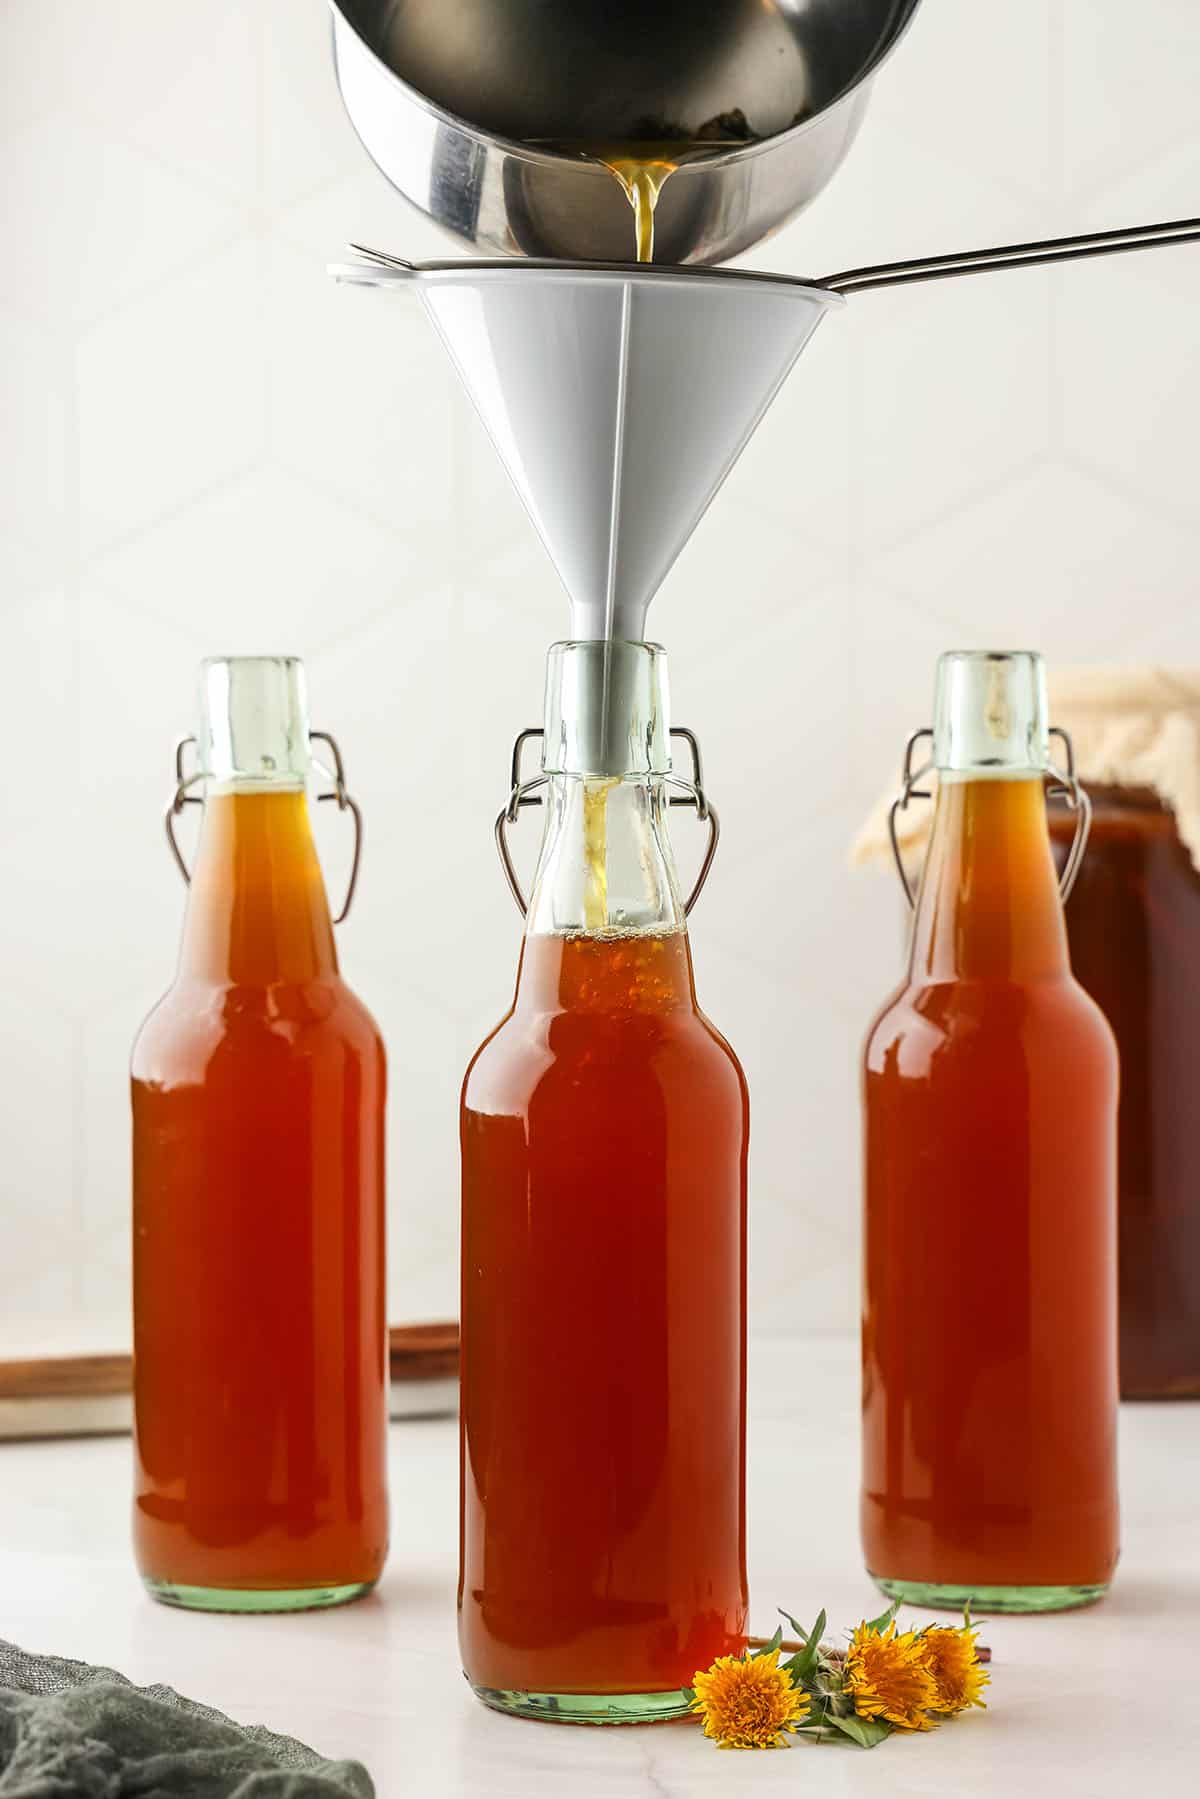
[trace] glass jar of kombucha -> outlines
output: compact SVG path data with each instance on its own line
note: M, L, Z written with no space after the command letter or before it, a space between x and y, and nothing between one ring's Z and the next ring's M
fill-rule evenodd
M460 1643L466 1677L486 1704L527 1716L588 1723L648 1721L682 1715L695 1670L744 1647L747 1606L744 1550L745 1252L748 1109L746 1084L734 1053L697 1006L686 923L665 821L670 765L663 651L646 643L560 643L550 653L541 777L515 786L499 836L535 787L543 788L545 831L531 897L513 1007L472 1059L462 1094L462 1469ZM709 818L698 774L692 795Z
M292 658L215 659L203 665L197 777L205 783L204 815L175 982L141 1027L132 1056L135 1403L134 1543L139 1570L152 1595L201 1610L273 1611L337 1604L368 1590L382 1570L387 1542L384 1262L384 1049L373 1019L339 975L328 901L311 833L305 787L312 759L302 664ZM334 744L338 802L349 805ZM171 813L190 796L182 779Z
M910 1602L996 1612L1060 1609L1093 1601L1108 1589L1118 1553L1116 1470L1116 1049L1099 1007L1072 978L1062 906L1047 828L1045 783L1051 768L1042 664L1029 654L955 653L939 662L931 765L939 777L936 811L914 916L908 974L871 1029L865 1055L865 1244L862 1528L868 1569L887 1594Z
M1119 1119L1119 1303L1121 1392L1127 1398L1200 1397L1200 1127L1195 1100L1196 1071L1200 1068L1200 874L1180 833L1178 815L1155 787L1087 782L1094 819L1089 850L1065 914L1075 975L1102 1008L1116 1035L1122 1067ZM1061 829L1055 824L1056 849L1062 853Z

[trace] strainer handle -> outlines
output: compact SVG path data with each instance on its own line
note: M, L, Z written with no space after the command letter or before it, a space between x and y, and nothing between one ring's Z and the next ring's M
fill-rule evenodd
M1107 231L955 253L850 270L823 279L819 285L837 293L848 294L1006 268L1046 264L1200 240L1200 219L1184 219Z
M355 255L355 261L328 264L327 271L336 281L353 285L384 286L406 282L416 274L415 266L404 259L383 251L352 242L348 247Z

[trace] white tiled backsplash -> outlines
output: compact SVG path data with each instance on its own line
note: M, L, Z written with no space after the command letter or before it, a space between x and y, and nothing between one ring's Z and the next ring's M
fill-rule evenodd
M210 0L201 10L149 0L0 2L2 535L0 672L5 999L0 1047L0 1346L126 1340L128 1273L127 1051L138 1021L171 977L183 897L160 827L173 735L191 727L195 664L204 653L287 651L307 658L315 723L338 732L368 823L362 893L341 938L344 971L379 1016L390 1051L391 1316L398 1321L456 1310L457 1092L463 1065L510 995L520 928L491 845L514 731L539 717L544 650L568 617L556 579L420 311L382 296L333 287L323 268L353 238L420 258L446 248L372 168L341 113L322 0ZM743 1056L753 1093L752 1306L757 1327L850 1327L857 1311L857 1049L870 1013L898 973L901 907L888 879L846 871L848 839L929 707L933 657L944 647L1032 645L1054 660L1200 660L1196 428L1200 412L1200 246L1078 266L861 296L823 327L652 608L651 629L670 647L676 716L701 732L724 842L692 931L701 1000ZM929 0L879 83L861 139L830 191L752 261L791 273L1200 212L1200 27L1195 0ZM323 807L318 825L335 883L348 847ZM685 818L675 837L689 867L700 836Z

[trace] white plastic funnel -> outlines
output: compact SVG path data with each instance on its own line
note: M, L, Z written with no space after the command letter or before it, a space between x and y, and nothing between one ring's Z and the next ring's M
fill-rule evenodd
M644 640L648 604L827 309L842 302L833 291L779 277L735 272L563 264L462 262L410 265L381 261L336 267L342 280L413 286L438 330L571 597L572 638Z

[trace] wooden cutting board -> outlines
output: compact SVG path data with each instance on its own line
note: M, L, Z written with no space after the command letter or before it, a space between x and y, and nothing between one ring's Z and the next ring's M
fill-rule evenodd
M132 1357L126 1353L0 1360L0 1439L129 1432L132 1422ZM390 1417L446 1415L456 1410L460 1331L456 1322L391 1327L389 1333Z

